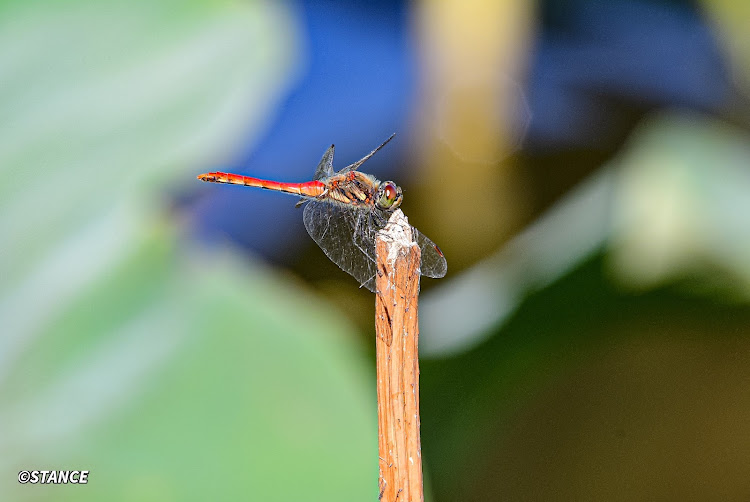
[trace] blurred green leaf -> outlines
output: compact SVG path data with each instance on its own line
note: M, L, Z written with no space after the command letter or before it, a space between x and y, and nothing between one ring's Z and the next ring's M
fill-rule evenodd
M176 219L168 215L162 195L169 185L188 186L203 166L218 163L245 130L256 127L289 78L294 63L291 15L275 2L8 2L0 5L0 129L0 236L0 316L3 326L0 340L0 497L4 500L357 500L374 496L376 488L375 398L369 368L341 316L288 279L283 281L256 263L239 262L229 251L185 250ZM91 471L87 487L19 485L15 477L20 469L87 469Z

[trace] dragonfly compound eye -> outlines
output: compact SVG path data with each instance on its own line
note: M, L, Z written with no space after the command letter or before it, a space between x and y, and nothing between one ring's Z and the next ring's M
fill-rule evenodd
M377 204L381 209L394 210L400 206L402 199L402 192L400 187L399 187L393 182L388 181L381 184L378 191Z

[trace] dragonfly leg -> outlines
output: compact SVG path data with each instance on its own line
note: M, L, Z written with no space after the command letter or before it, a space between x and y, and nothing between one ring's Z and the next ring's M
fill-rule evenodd
M378 215L377 215L374 211L370 213L370 219L372 220L373 224L376 228L383 228L385 225L385 220L382 216Z

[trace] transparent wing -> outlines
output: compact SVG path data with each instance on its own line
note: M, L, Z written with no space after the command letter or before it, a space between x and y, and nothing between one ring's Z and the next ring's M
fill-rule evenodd
M343 270L351 275L364 287L373 292L375 291L376 262L375 257L375 240L377 232L381 226L374 223L368 210L352 206L344 206L326 201L309 200L304 208L304 223L308 233L330 259ZM421 251L420 274L428 277L439 278L445 276L447 269L447 262L439 247L415 228L412 227L416 241Z
M305 227L312 238L332 261L343 270L353 276L361 285L374 293L376 268L375 255L375 235L378 229L370 224L369 212L355 206L347 207L324 201L310 200L304 208L304 221Z
M333 171L333 161L335 146L332 144L326 151L320 161L313 176L313 180L320 180L329 177L334 174Z
M365 162L369 159L395 137L395 133L394 133L379 146L372 151L364 157L358 161L352 164L347 166L339 171L339 173L343 173L351 171L356 170Z
M440 278L444 277L447 271L447 262L442 252L438 246L423 234L413 227L412 228L413 234L421 251L421 266L420 274L432 278Z

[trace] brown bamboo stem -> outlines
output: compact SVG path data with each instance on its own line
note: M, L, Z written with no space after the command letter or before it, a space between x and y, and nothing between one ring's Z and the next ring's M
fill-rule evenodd
M411 230L402 212L398 210L394 213L387 227L381 231L376 241L377 270L376 285L376 350L379 456L379 499L384 502L424 502L423 489L420 432L419 395L418 334L418 308L420 249L413 240Z

